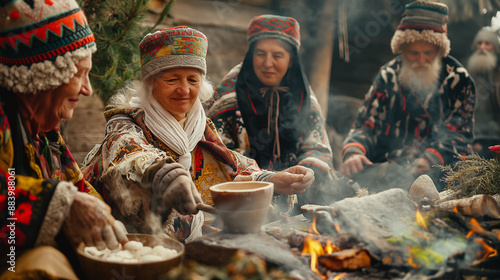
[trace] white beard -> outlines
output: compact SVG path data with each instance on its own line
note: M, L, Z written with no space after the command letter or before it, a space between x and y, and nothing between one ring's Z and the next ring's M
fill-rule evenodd
M399 81L402 86L414 91L419 99L424 102L430 94L436 91L438 87L439 77L442 65L442 61L440 56L437 56L431 63L420 64L417 62L412 63L402 54L402 64L399 76Z
M497 64L497 54L481 49L477 49L469 58L467 64L467 68L469 72L473 75L486 75L492 72L496 68Z

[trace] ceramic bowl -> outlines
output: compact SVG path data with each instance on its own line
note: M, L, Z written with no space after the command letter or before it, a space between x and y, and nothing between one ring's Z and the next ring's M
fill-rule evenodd
M77 249L77 255L82 268L88 279L104 280L119 279L157 279L160 275L164 274L181 263L183 257L185 252L184 245L180 242L165 235L160 236L144 234L127 234L129 240L140 241L145 246L153 247L157 245L162 245L167 248L176 250L178 254L170 258L164 260L153 262L132 263L112 262L104 261L96 257L84 253L85 244L81 243Z
M254 233L259 232L268 212L272 200L274 187L273 183L265 182L242 181L240 182L231 182L223 183L210 187L211 194L217 213L220 217L224 226L225 231L233 233Z

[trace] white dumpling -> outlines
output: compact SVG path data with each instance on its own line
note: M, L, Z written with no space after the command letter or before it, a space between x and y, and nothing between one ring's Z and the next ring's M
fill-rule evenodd
M141 256L148 254L150 254L152 252L152 248L148 246L144 246L143 248L138 251L137 252L138 255Z
M147 255L142 256L140 260L142 262L152 262L161 261L165 259L160 256L151 254L147 254Z
M99 250L94 246L84 247L84 252L89 255L96 257L100 257L100 256L104 255L104 251Z
M121 257L114 255L116 254L112 254L108 255L105 259L105 261L112 262L123 262L123 258L119 258Z
M137 251L143 248L143 244L141 242L135 241L129 241L123 245L123 249L131 251Z
M120 251L115 253L114 252L115 256L119 257L123 259L131 259L135 257L135 254L132 252L128 250L124 250Z

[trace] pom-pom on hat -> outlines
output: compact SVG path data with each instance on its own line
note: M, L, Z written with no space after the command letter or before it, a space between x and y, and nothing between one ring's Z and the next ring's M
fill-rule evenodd
M0 3L0 86L17 93L35 93L46 90L54 89L69 81L77 71L76 65L80 59L90 56L96 49L94 36L88 25L87 19L75 0L11 0Z
M261 15L253 18L250 23L247 30L247 39L249 44L256 41L260 39L269 38L277 38L282 39L290 43L298 49L300 48L300 27L298 22L294 18L282 16L272 15Z
M206 56L208 48L208 41L206 36L201 32L195 29L184 26L169 28L163 30L148 34L143 38L139 45L141 64L141 69L142 79L144 80L156 74L168 69L183 67L188 67L200 69L206 75L207 68L206 65Z
M491 43L494 46L496 54L500 54L500 41L498 35L498 33L490 27L489 26L485 27L484 27L480 30L478 32L475 36L473 41L471 45L471 51L475 51L476 50L476 46L479 42L484 41Z
M443 57L449 54L450 50L450 42L447 36L448 8L445 4L435 2L421 1L414 1L414 2L407 4L399 25L391 41L391 46L393 53L398 54L402 52L402 45L408 43L412 43L416 41L424 41L436 45L441 49L441 53Z

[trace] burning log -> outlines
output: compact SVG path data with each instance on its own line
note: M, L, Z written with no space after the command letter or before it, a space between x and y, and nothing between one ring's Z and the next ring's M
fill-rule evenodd
M288 241L290 246L302 249L304 246L306 238L309 237L316 240L320 243L322 247L326 247L328 243L332 246L337 248L348 249L358 246L364 246L364 244L359 241L356 237L350 234L340 234L335 240L333 237L324 235L319 235L311 233L307 233L299 231L294 231L289 237Z
M441 209L451 211L456 208L458 212L465 215L474 216L487 216L494 219L500 219L500 209L495 199L489 195L476 195L471 197L454 200L442 201L444 202L437 201L432 207L436 209Z
M368 251L364 249L353 248L351 249L346 249L319 257L319 263L327 268L332 271L357 270L363 268L368 267L372 265L372 260Z

